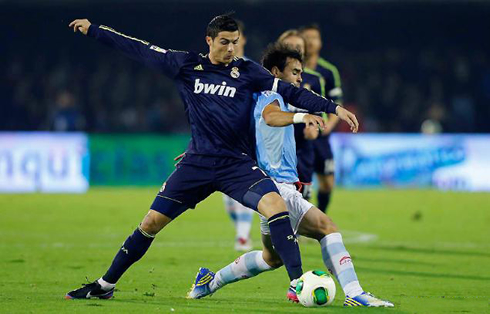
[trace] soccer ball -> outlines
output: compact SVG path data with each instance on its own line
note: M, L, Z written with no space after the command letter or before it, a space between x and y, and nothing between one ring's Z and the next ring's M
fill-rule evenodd
M330 275L324 271L316 270L310 271L303 274L298 280L296 288L296 292L299 302L306 307L317 307L330 305L334 300L336 289L335 283Z

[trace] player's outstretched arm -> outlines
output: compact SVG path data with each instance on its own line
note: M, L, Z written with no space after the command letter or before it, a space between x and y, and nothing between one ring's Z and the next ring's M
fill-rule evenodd
M275 127L281 127L290 125L296 123L304 123L308 126L311 125L322 128L326 125L324 121L321 117L305 113L295 113L282 111L279 106L279 104L276 99L274 102L266 106L262 112L262 116L265 122L268 126Z
M129 57L144 64L162 71L169 76L173 78L178 74L181 66L187 57L187 52L168 50L152 45L148 42L131 36L126 35L106 26L92 24L88 19L76 19L68 25L75 32L79 31L83 34L93 38L109 46L122 52Z

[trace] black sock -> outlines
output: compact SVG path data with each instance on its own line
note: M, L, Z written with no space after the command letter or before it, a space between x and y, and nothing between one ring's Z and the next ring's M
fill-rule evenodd
M155 237L151 236L138 228L134 232L131 236L128 237L121 248L116 255L110 267L106 273L102 278L107 282L115 284L123 274L130 266L141 258L145 254L152 242Z
M298 279L303 273L302 268L300 252L297 240L291 227L289 216L287 212L283 212L273 216L268 219L269 229L270 227L271 240L274 248L281 258L287 270L290 280Z
M331 192L323 192L319 191L317 197L318 204L318 208L323 212L326 213L328 205L330 201L331 196Z

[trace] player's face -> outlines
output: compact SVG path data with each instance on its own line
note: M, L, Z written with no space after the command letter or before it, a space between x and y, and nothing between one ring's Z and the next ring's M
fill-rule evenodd
M309 30L305 30L302 34L304 37L306 41L307 49L309 55L312 55L319 54L322 47L322 43L320 34L317 30L313 29L307 29Z
M286 37L282 42L284 44L294 49L296 49L300 51L302 55L304 55L305 49L305 43L304 39L298 36L288 36L290 37Z
M239 31L231 32L223 31L218 33L218 34L214 40L207 35L206 40L209 46L209 53L211 60L222 64L226 64L230 63L233 59L235 55L236 51L236 46L239 40Z
M302 65L300 61L296 59L291 58L287 58L287 62L283 72L279 72L278 77L279 78L284 81L291 83L297 87L299 87L302 81L302 76L301 78L302 70Z

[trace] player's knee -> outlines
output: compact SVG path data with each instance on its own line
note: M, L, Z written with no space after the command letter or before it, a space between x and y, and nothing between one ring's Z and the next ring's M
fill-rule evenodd
M287 211L284 201L279 194L275 192L272 192L267 194L262 197L258 204L258 211L267 218L269 218L279 213Z
M315 239L320 240L327 235L333 233L338 232L338 229L334 222L327 216L326 215L322 215L318 217L318 218L314 223L314 228L313 226L314 231L313 234Z
M145 217L141 223L140 228L144 231L152 235L155 235L168 224L171 220L171 219L166 216L155 211L150 211Z

